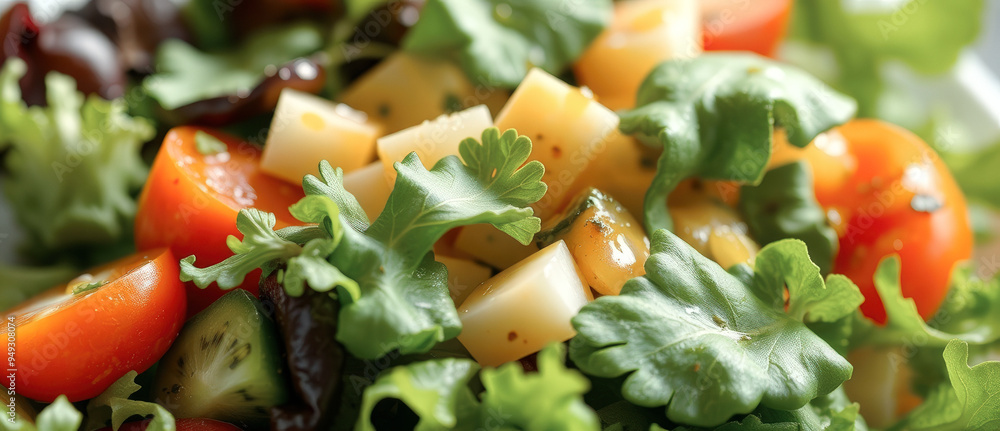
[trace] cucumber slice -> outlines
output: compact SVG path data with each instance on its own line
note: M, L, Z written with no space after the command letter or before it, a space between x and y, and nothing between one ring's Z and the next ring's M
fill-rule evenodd
M176 418L209 418L249 426L264 424L269 418L269 409L285 402L288 393L274 324L262 307L260 302L244 290L238 289L227 294L195 316L186 324L170 349L160 362L157 378L157 401L173 413Z

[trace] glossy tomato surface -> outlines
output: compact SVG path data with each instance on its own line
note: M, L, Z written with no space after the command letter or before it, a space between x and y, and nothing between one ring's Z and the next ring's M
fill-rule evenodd
M750 51L767 56L774 56L779 45L785 34L793 0L702 0L703 38L704 49L708 51Z
M161 358L178 334L186 316L186 292L179 278L177 260L168 249L158 249L136 254L91 270L64 285L57 286L4 314L13 319L16 342L16 389L19 394L39 401L50 402L63 393L73 402L95 397L129 371L143 372Z
M169 247L179 259L195 254L197 266L203 267L220 262L233 254L226 244L227 237L233 235L241 238L235 222L239 209L251 207L276 214L278 229L295 223L287 208L303 196L301 187L266 175L259 170L260 150L254 145L212 129L193 127L178 127L169 131L155 160L145 187L140 195L135 230L137 249L144 250L159 247ZM193 316L226 293L214 284L205 289L200 289L188 282L188 313ZM226 151L214 154L204 154L197 149L196 138L201 132L225 144ZM256 270L247 276L241 287L257 296L260 271Z

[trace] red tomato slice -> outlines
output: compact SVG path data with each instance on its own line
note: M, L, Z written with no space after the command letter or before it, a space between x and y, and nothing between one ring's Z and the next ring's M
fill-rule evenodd
M145 187L140 196L135 228L136 245L139 250L168 246L179 259L195 254L198 266L203 267L220 262L232 254L226 244L226 238L231 235L242 237L234 224L239 209L253 207L276 214L278 228L297 223L288 211L288 207L304 196L301 187L268 176L259 170L260 150L251 144L211 129L192 127L178 127L169 131L155 160ZM202 310L226 293L213 284L204 290L188 283L188 314L193 315ZM201 154L196 147L195 136L200 131L215 137L226 145L228 151L212 155ZM260 270L248 275L240 287L257 296Z
M160 249L136 254L91 270L65 285L60 285L5 313L13 322L16 341L15 358L16 362L15 385L18 393L36 400L50 402L62 393L73 402L95 397L132 369L141 373L161 358L176 337L185 319L186 302L184 285L179 281L177 260L168 249ZM73 294L74 289L92 282L107 282L97 287Z
M703 29L704 47L705 51L750 51L767 56L773 56L786 31L792 0L702 0Z

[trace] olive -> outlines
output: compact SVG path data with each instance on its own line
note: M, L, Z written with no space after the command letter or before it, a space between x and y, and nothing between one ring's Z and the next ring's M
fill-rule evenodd
M55 21L44 26L38 37L36 60L46 72L55 71L71 76L76 80L78 90L86 94L96 94L105 99L113 99L123 96L127 82L119 52L114 44L102 33L81 18L70 15L63 15Z
M43 73L39 73L39 69L31 52L36 44L39 32L38 26L32 18L28 5L24 3L16 3L0 17L0 68L8 58L19 58L27 63L28 71L19 81L23 99L31 105L45 105L45 97Z
M117 44L127 68L142 72L151 72L153 59L157 48L162 41L173 38L190 41L191 37L182 17L178 2L158 0L91 0L81 9L70 13L84 19Z

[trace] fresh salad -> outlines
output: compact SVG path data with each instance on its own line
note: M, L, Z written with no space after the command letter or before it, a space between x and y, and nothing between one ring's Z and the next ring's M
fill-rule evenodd
M269 430L998 430L1000 423L1000 284L994 235L1000 230L1000 145L968 150L954 130L954 114L935 104L916 116L887 69L930 77L948 73L979 34L985 1L712 0L92 0L67 11L44 2L0 5L0 188L11 231L0 232L0 243L18 255L0 264L0 306L6 331L2 430L76 431Z

